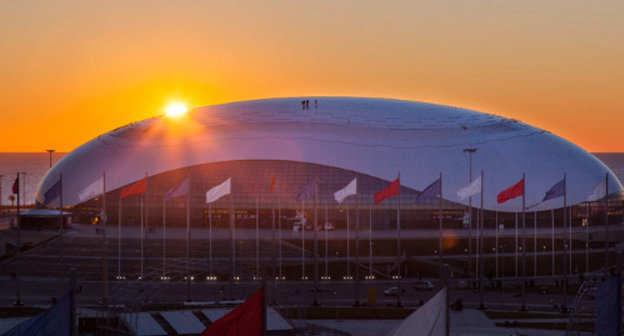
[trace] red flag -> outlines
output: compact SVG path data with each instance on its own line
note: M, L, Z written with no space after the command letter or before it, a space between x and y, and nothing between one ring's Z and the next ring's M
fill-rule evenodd
M244 302L228 313L213 323L204 330L200 336L232 336L236 335L255 336L263 336L264 312L264 287L262 287Z
M387 187L379 192L378 192L374 194L375 198L375 204L377 204L388 198L390 198L398 194L400 185L399 178L397 178Z
M147 181L145 177L139 181L121 190L120 200L134 195L143 194L146 190Z
M515 198L524 194L524 178L517 183L501 192L497 195L497 199L498 203L499 204L503 203L511 199Z
M15 180L14 185L13 183L12 190L13 194L18 194L19 192L19 178L18 176Z
M270 192L273 192L274 191L274 187L276 180L274 175L271 179L270 190Z

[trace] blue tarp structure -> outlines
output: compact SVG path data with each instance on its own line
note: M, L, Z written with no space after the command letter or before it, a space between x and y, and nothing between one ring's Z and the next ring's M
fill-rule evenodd
M70 336L72 331L72 293L70 292L55 304L47 310L40 314L16 326L1 336Z
M621 336L621 291L620 276L611 276L601 283L597 289L596 296L596 311L597 315L596 322L596 336Z

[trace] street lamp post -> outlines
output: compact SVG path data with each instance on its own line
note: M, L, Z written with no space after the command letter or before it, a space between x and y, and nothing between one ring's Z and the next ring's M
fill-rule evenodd
M472 271L472 195L469 198L469 213L468 240L469 266L469 270ZM469 183L472 183L472 154L478 150L475 148L466 148L462 151L469 154Z
M52 153L55 152L55 149L46 149L46 150L49 154L49 166L51 169L52 163Z

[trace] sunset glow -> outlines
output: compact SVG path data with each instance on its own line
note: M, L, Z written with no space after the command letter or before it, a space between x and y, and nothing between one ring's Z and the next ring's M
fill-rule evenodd
M168 105L165 110L165 113L167 117L177 119L175 118L180 118L186 115L187 111L187 107L183 104L179 103L175 103Z
M8 1L0 9L0 51L3 57L0 67L0 135L0 151L41 151L50 147L67 152L100 134L132 122L161 114L165 105L182 97L188 106L202 106L260 98L314 96L349 96L393 98L455 106L517 119L568 139L589 151L624 151L624 94L624 68L620 65L624 55L621 33L624 29L624 2L504 1L479 0L456 3L425 1L369 2L365 7L358 1L278 1L260 2L240 0L229 2L178 1L134 2L117 0L101 2Z

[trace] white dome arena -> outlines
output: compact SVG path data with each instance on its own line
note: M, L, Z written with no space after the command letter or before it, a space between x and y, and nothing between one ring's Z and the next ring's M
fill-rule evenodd
M489 210L510 212L521 211L522 203L520 198L497 205L496 195L520 180L525 172L526 206L539 203L548 189L567 175L567 205L585 202L596 186L608 177L609 193L622 192L622 186L614 174L600 161L585 150L553 134L515 120L458 108L415 102L384 99L329 97L311 97L258 100L203 107L191 111L186 119L176 120L160 116L127 125L99 136L71 152L50 169L40 183L37 192L38 201L63 176L63 206L71 206L82 203L77 195L106 172L106 190L114 190L143 178L190 166L252 160L286 161L316 164L356 172L392 182L400 172L402 186L420 191L443 174L443 199L460 204L467 204L468 200L460 200L456 194L457 190L467 185L469 180L469 156L463 149L476 148L472 156L472 177L476 178L482 169L484 176L484 207ZM531 211L561 208L563 204L560 197L537 205ZM479 206L479 195L473 198L473 206ZM310 101L307 108L301 102L305 100Z

